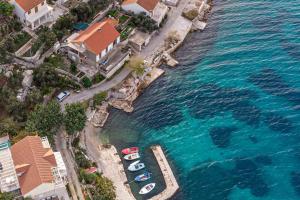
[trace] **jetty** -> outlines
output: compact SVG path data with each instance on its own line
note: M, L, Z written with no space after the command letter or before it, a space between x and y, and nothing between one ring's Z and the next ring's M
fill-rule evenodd
M162 146L156 145L154 146L151 147L151 148L156 159L158 163L164 178L166 185L166 189L157 195L151 198L150 200L164 200L169 199L178 191L179 187L175 177L169 164L161 147Z

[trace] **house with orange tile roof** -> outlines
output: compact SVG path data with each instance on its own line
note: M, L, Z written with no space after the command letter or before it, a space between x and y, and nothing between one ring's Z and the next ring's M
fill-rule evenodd
M53 8L47 4L46 0L11 0L10 3L14 5L15 9L14 8L14 12L21 22L32 29L34 29L33 30L46 23L49 22L53 21Z
M126 55L117 54L121 52L120 51L119 45L121 40L120 38L120 34L115 27L118 23L117 21L109 18L103 21L92 24L86 29L82 31L73 34L66 40L68 55L70 59L81 65L85 65L90 66L88 70L95 69L92 71L99 71L101 67L103 70L99 72L104 72L101 74L109 78L121 65L124 57L128 56ZM114 59L115 55L119 55L117 60L120 60L122 57L121 61L116 62L112 65L110 61L117 61Z
M160 25L163 19L164 19L168 12L168 7L164 4L159 1L161 0L124 0L121 6L123 10L137 14L141 13L145 13L155 21L156 21L158 25Z
M65 186L67 173L66 168L63 162L61 154L58 152L53 152L52 148L51 148L47 138L45 137L42 138L38 136L28 136L16 143L11 147L11 151L16 173L17 175L21 193L23 197L30 197L35 200L50 199L59 199L70 200Z
M113 23L109 19L104 21L95 23L89 26L86 30L75 33L68 38L67 41L69 49L69 56L72 60L80 63L85 61L89 61L96 65L100 63L109 53L116 46L120 43L120 33L116 29Z

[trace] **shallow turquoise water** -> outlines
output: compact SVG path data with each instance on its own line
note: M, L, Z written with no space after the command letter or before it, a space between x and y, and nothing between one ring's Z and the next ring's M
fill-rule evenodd
M162 145L174 170L181 189L174 199L200 200L242 200L246 199L277 200L289 200L300 199L300 82L300 1L254 0L250 1L234 0L220 1L216 0L207 29L190 35L185 45L175 54L181 64L175 69L166 68L166 74L147 89L135 104L135 113L129 114L114 110L104 131L104 136L119 148L136 144L146 150L151 144L157 143ZM158 182L157 192L163 189L162 180L150 153L144 151L144 160L154 174L154 181ZM141 185L133 185L133 190L137 191ZM129 179L135 175L129 174Z

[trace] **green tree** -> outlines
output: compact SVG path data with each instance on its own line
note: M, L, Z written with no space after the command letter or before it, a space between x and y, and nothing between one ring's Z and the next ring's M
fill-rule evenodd
M62 124L63 116L60 109L60 105L55 101L51 101L46 105L40 104L35 107L34 111L30 113L29 117L26 123L26 130L30 132L38 132L43 135L49 135L49 133L53 133L58 130L58 129L61 125Z
M115 188L112 182L112 181L105 177L100 175L101 176L98 176L96 180L94 193L93 195L93 199L96 200L114 200L116 199Z
M69 134L73 134L79 131L83 130L84 126L85 128L85 123L87 119L83 105L79 103L74 103L76 104L67 104L65 108L64 122L66 129Z
M0 121L0 137L5 135L8 134L11 136L17 135L17 132L19 128L15 122L14 122L12 118L5 118Z
M87 77L83 77L81 83L82 81L83 86L86 88L88 88L92 86L92 81Z
M55 33L47 27L43 27L40 32L39 35L38 40L42 41L41 42L45 44L45 47L43 47L47 50L52 47L57 40L57 37Z
M91 162L87 159L81 151L79 151L75 153L75 160L77 164L80 168L84 168L84 169L88 168L92 166Z
M4 192L6 193L0 193L0 200L13 200L14 198L14 197L13 193L8 193Z
M76 15L77 21L81 22L85 22L89 19L94 15L94 11L93 10L89 5L90 4L86 3L82 2L83 3L79 3L76 7L71 9L71 12L75 17Z
M0 4L0 15L7 16L12 16L14 8L15 7L7 2L3 1L1 1Z
M144 32L148 32L149 33L153 32L153 31L158 29L157 23L147 15L145 14L147 13L141 13L137 15L133 15L130 22L133 26L135 26L140 30Z
M94 184L96 181L98 175L94 173L90 174L86 173L84 169L80 169L80 172L79 173L81 178L84 179L86 184Z

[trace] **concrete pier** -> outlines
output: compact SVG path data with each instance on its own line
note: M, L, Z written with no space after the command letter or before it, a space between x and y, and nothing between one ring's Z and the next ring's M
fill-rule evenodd
M170 167L168 162L161 147L162 146L157 145L156 146L152 146L151 148L158 163L163 175L166 185L166 189L159 194L151 198L150 200L164 200L169 199L176 193L179 188L179 186L173 173L171 167Z

